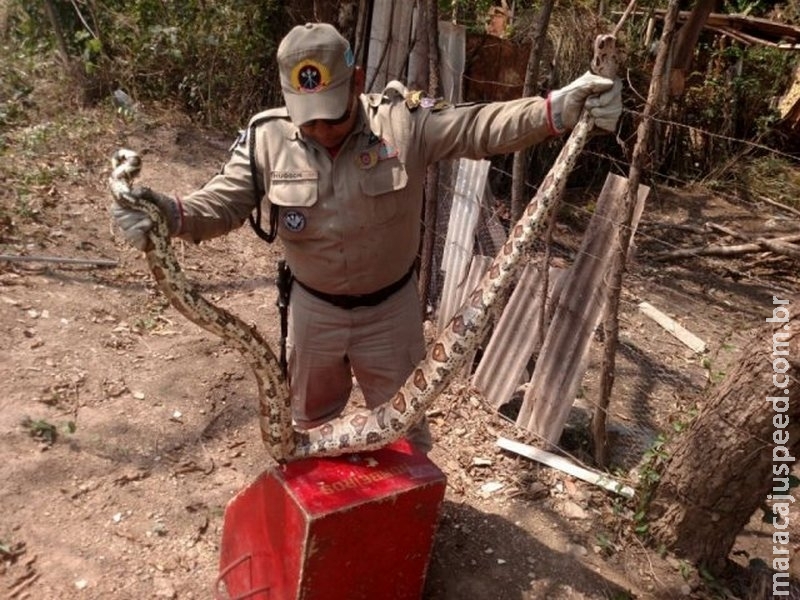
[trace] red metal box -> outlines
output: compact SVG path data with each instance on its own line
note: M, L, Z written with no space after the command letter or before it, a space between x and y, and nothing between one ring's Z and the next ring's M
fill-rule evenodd
M263 600L395 600L420 599L446 483L446 477L425 455L417 452L405 439L376 451L333 458L311 458L268 470L230 501L225 512L220 555L219 598Z

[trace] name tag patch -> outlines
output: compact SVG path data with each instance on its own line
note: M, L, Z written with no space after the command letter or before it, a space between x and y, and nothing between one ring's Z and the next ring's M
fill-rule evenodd
M270 175L272 181L278 182L287 181L300 181L317 180L317 172L309 170L287 170L285 171L272 171Z

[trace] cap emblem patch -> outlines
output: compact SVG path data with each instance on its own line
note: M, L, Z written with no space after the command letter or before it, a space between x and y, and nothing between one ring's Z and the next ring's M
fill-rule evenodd
M330 85L331 81L330 70L324 65L312 59L305 59L299 63L292 69L291 76L291 83L295 90L302 93L315 93L324 89Z

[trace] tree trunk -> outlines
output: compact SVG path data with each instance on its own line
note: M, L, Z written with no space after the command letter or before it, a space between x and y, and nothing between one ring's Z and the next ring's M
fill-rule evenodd
M438 165L430 165L426 172L423 219L423 232L420 253L420 263L418 289L420 297L423 320L427 317L427 307L430 297L430 288L432 276L435 239L437 228L437 203L439 180L439 170ZM438 47L438 22L439 18L436 0L425 0L420 7L424 15L420 20L426 24L428 59L428 95L432 97L438 97L440 90L440 69Z
M800 296L781 304L779 298L773 298L773 304L765 309L766 326L757 329L746 347L744 359L726 378L684 435L672 444L664 471L653 489L648 514L650 531L654 538L679 555L716 573L721 573L738 534L769 494L788 495L788 474L800 449L800 404L797 375L800 371Z
M44 4L44 8L53 29L60 57L65 67L70 71L72 67L72 59L69 53L64 32L58 17L57 12L53 4L52 0L45 0Z
M715 6L715 0L698 0L693 8L687 21L679 31L677 36L674 55L672 63L673 72L671 77L672 83L671 95L676 96L682 95L685 85L686 76L690 71L696 46L703 28Z
M522 93L522 97L528 97L537 92L540 59L546 38L547 31L555 0L545 0L537 18L531 38L531 46ZM511 200L511 222L515 223L521 216L524 209L528 202L530 195L526 195L525 187L529 149L524 149L515 153L513 158Z
M605 468L608 462L607 427L607 413L615 381L616 357L619 335L619 305L631 235L621 235L616 259L608 282L609 296L605 310L604 329L604 344L599 397L593 413L591 429L594 461L598 467ZM638 200L638 190L645 165L645 159L650 154L652 145L651 140L655 125L653 117L661 112L664 104L664 78L672 45L679 6L678 0L671 0L665 16L664 26L652 74L647 100L637 132L637 138L631 160L625 221L621 226L630 229ZM631 2L629 9L634 8Z
M691 66L695 48L699 39L702 30L710 14L714 11L716 0L699 0L693 8L687 21L678 33L673 63L673 67L687 72Z

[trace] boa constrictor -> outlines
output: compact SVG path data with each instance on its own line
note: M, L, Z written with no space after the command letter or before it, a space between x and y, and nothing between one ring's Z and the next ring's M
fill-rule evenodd
M395 441L424 416L425 411L461 368L483 336L498 308L499 301L513 283L526 252L545 229L548 217L563 194L567 179L594 126L591 116L585 110L549 172L480 283L428 350L426 355L392 399L371 410L357 410L309 430L295 430L292 425L289 389L274 353L259 332L234 315L206 300L194 285L185 278L171 246L167 220L152 200L153 194L148 188L140 188L133 194L130 186L141 169L141 161L135 151L120 149L112 157L113 171L108 181L116 202L148 214L155 226L148 232L149 246L146 255L151 270L159 286L174 307L186 317L239 350L251 366L258 384L261 434L268 452L279 462L312 456L330 456L375 449ZM602 34L596 39L592 69L596 74L616 78L617 60L615 37Z

